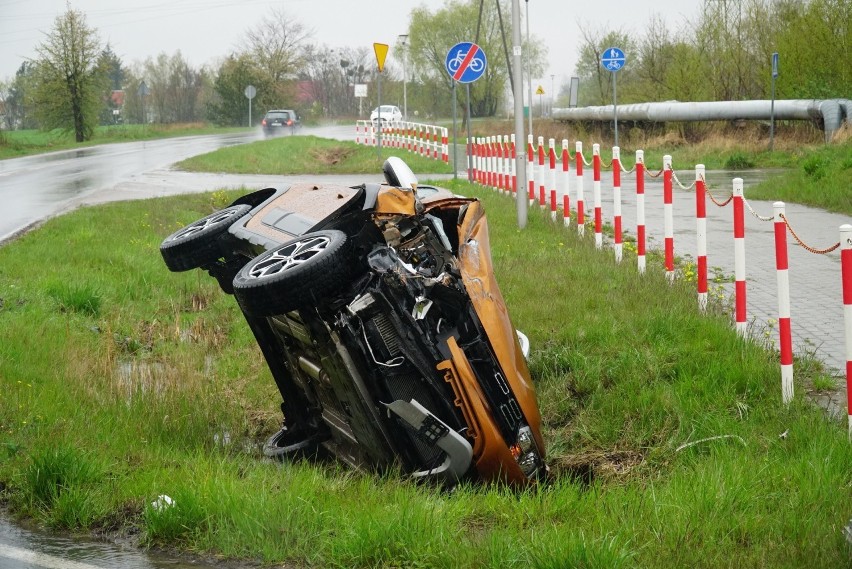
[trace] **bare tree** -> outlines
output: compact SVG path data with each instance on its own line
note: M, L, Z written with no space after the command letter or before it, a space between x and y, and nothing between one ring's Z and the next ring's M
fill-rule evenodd
M35 93L36 111L43 128L60 128L75 132L76 141L81 142L90 138L97 122L99 109L105 89L105 74L98 66L102 46L95 29L88 27L84 13L69 9L66 13L56 18L53 29L37 48L38 58L35 71L36 81Z
M279 82L295 74L303 64L305 43L313 33L309 29L282 10L277 8L266 15L258 26L247 31L243 50L268 77L274 82Z

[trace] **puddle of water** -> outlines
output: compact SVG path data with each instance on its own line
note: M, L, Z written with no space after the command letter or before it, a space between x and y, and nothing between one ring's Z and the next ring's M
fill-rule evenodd
M136 569L213 569L216 565L207 565L194 561L189 562L168 557L164 555L148 553L126 546L92 540L73 538L23 528L0 516L0 566L4 569L105 569L109 568Z

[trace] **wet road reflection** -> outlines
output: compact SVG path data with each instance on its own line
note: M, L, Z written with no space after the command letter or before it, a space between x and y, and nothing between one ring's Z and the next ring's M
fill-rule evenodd
M115 144L0 161L0 207L5 212L0 218L0 242L33 223L63 211L71 200L84 197L89 193L113 186L117 183L156 168L163 168L182 159L222 147L254 141L259 135L253 132L237 134L200 136Z
M89 540L74 539L35 532L21 528L0 517L0 566L4 569L106 569L111 568L134 569L209 569L213 567L195 562L184 562L168 558L164 556L145 553L133 548Z

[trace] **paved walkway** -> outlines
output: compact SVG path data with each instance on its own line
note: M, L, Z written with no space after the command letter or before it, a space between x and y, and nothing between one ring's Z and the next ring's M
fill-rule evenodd
M841 392L824 397L822 402L831 412L846 415L844 313L841 288L840 249L825 255L812 254L796 244L788 232L788 245L792 332L795 355L811 354L824 363L837 378ZM747 311L750 332L757 338L765 338L778 347L778 320L777 280L773 223L759 220L746 209L745 220ZM786 216L794 230L805 243L814 248L825 249L839 242L839 226L852 222L850 217L796 204L786 204ZM734 279L733 204L718 208L707 198L707 235L708 265L710 271ZM693 260L697 257L696 218L696 193L694 189L684 190L675 182L673 202L675 255ZM748 187L764 179L767 173L706 172L707 186L718 202L723 202L732 194L732 178L743 177L746 199L757 214L766 217L774 215L772 202L748 200ZM649 248L662 249L664 240L663 189L662 177L652 178L646 174L645 185L646 230ZM623 174L621 178L623 227L626 233L636 236L636 174ZM602 208L604 223L613 223L612 173L604 170L601 177ZM592 171L589 166L584 172L584 197L587 221L593 218L594 203ZM675 173L685 187L695 180L694 171L676 169ZM576 179L572 163L570 178L571 207L576 208ZM558 164L558 204L562 203L562 173ZM655 266L649 262L648 271L665 270L662 264ZM733 295L733 283L722 285ZM571 231L576 230L573 213ZM633 161L628 158L625 165L632 165ZM594 238L587 228L587 238Z

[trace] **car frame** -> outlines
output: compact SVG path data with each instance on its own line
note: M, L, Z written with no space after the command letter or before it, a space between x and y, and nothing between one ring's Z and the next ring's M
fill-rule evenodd
M224 293L233 294L258 343L282 398L283 427L263 445L266 456L285 459L328 453L354 467L382 471L396 468L416 478L453 484L461 480L499 481L520 486L537 482L548 474L535 389L526 363L527 339L514 328L493 274L487 220L481 202L432 186L421 186L403 160L392 157L384 163L385 184L338 185L305 183L256 191L166 237L159 249L170 271L202 269L217 279Z

